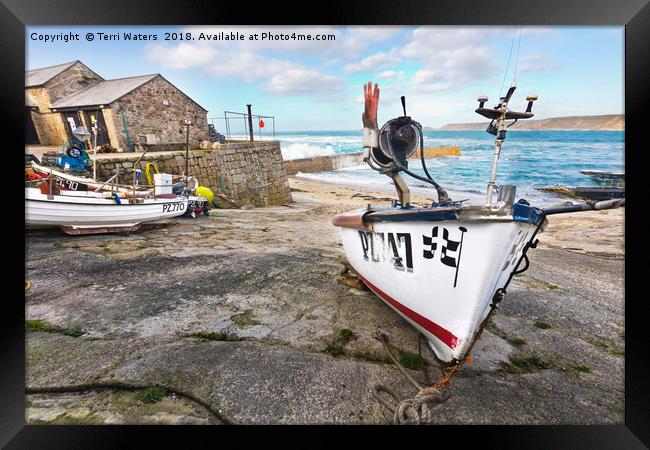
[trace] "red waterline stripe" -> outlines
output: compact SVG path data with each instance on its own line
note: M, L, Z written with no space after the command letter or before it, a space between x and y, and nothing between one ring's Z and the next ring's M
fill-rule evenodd
M458 345L458 338L447 330L407 307L403 305L387 294L382 291L367 280L355 269L355 271L361 280L374 292L384 300L388 302L405 315L424 328L439 339L450 348L453 349Z

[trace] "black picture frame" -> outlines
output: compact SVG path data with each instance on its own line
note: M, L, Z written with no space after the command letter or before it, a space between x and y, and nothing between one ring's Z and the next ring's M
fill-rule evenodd
M81 4L68 0L2 0L0 7L0 33L3 49L0 53L2 115L5 170L5 220L5 289L11 288L3 301L2 356L0 366L0 444L9 448L125 448L135 446L134 434L146 435L149 443L168 441L172 435L183 438L202 437L207 445L218 444L210 434L231 434L242 443L262 431L286 440L286 431L298 429L312 438L338 439L333 431L358 432L383 439L391 434L404 442L402 434L429 439L433 446L446 438L463 445L477 444L489 448L643 448L650 445L650 372L648 366L648 337L644 296L635 267L644 268L644 238L639 229L642 225L639 179L643 165L639 162L645 143L644 129L650 88L650 5L647 0L610 1L550 0L499 2L431 2L411 0L392 2L381 0L357 2L335 1L299 6L294 4L200 1L173 2L116 0ZM258 427L254 434L246 427L204 427L38 426L25 424L25 362L24 305L19 303L21 280L24 274L24 202L17 192L21 175L18 147L24 146L24 135L12 131L23 129L25 50L25 25L88 25L111 24L137 25L251 24L442 25L625 25L625 126L627 203L625 221L625 299L626 346L625 355L625 424L618 426L439 426L434 429L405 427ZM603 61L603 64L621 64L617 61ZM598 96L598 87L594 86L594 96Z

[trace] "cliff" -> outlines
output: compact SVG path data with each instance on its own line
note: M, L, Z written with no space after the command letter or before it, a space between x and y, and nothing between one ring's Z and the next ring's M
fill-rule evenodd
M533 120L521 120L514 125L509 129L532 130L624 130L624 115L613 115L567 116ZM460 123L443 125L440 129L447 130L484 130L487 126L488 122L479 122L475 123Z

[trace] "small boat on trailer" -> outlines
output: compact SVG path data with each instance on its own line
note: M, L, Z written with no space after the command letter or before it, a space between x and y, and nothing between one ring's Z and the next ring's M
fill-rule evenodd
M496 137L491 173L487 188L487 197L484 205L470 205L450 199L446 192L429 174L421 152L421 162L426 178L408 170L408 159L418 147L423 148L422 126L406 115L405 98L401 97L405 115L389 121L379 130L376 124L379 86L364 88L365 110L363 115L364 160L374 169L390 177L394 182L399 200L393 200L391 207L375 208L371 206L336 215L332 221L339 231L348 262L364 284L426 337L436 356L444 363L455 364L463 362L491 314L495 312L513 276L526 270L529 265L528 250L536 247L538 234L544 230L549 215L624 206L624 199L542 208L532 206L524 199L515 202L516 188L510 185L495 186L498 160L508 127L518 120L533 117L532 107L537 95L527 96L528 105L525 112L510 111L508 104L516 88L514 81L507 93L494 108L483 107L488 97L480 97L477 113L491 120L486 131ZM411 205L408 187L401 177L401 172L432 185L439 199L426 208ZM498 192L497 200L493 203L493 190ZM506 126L506 119L515 121Z

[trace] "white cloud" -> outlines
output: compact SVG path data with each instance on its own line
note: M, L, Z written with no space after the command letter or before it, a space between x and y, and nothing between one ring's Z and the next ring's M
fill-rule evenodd
M262 89L271 94L293 95L316 94L321 95L328 92L332 97L341 92L345 86L341 78L318 70L290 60L263 56L259 53L252 50L239 48L233 49L223 45L211 46L201 43L184 43L173 46L158 44L149 47L147 56L167 67L176 69L199 68L210 74L221 78L238 77L247 83L261 82Z
M272 94L281 95L296 95L310 93L314 93L324 95L339 92L343 89L343 82L338 77L320 72L316 70L304 68L294 68L274 74L271 78L263 87L264 90Z
M241 77L245 82L250 83L292 69L302 67L300 64L285 60L269 58L262 58L251 52L240 52L236 53L225 53L204 66L205 70L211 74L220 77Z
M196 38L200 34L237 33L245 35L245 40L220 40L181 42L176 44L160 43L147 46L146 56L168 68L202 70L218 78L238 78L249 84L255 83L266 93L276 95L315 95L332 99L344 93L356 96L355 87L344 84L344 74L374 73L383 84L382 101L407 93L438 93L464 88L480 82L497 83L501 81L513 32L513 27L473 27L431 26L415 28L407 33L400 27L362 27L244 26L204 27L186 27L182 31L191 31ZM557 69L560 65L541 54L520 55L519 72L535 72L543 70ZM263 33L288 36L292 34L335 34L336 41L266 40L248 40L248 35ZM554 30L547 27L531 27L520 30L524 39L543 39L554 34ZM409 69L414 65L418 68L411 77L396 66L403 61L409 62ZM391 44L377 52L363 53L381 46L376 44L389 40ZM401 32L407 40L403 44L394 39ZM395 93L391 92L390 83L394 83Z
M411 34L409 40L403 49L403 55L408 58L424 60L434 60L452 50L457 49L480 45L484 44L488 40L491 35L492 30L488 28L473 27L469 28L445 27L421 27L414 30Z
M556 37L560 35L557 30L549 27L543 26L535 26L531 27L521 27L521 36L531 36L547 38L550 37Z
M392 70L388 70L386 71L380 72L380 73L376 75L380 78L388 79L393 78L397 76L397 72Z
M217 55L217 51L209 46L185 43L182 43L172 47L161 44L150 45L146 47L146 54L148 58L158 62L167 67L175 69L185 69L198 67L214 59Z
M494 61L493 49L488 45L494 29L477 27L465 28L439 27L422 27L413 31L408 42L404 47L401 53L403 57L419 61L424 64L424 68L415 74L413 82L423 86L432 82L439 83L444 81L451 85L470 83L496 74L499 68Z
M423 85L429 83L438 82L444 79L443 72L441 69L435 68L428 68L419 70L413 75L412 82L417 85Z
M341 55L346 58L352 58L357 57L360 52L372 45L389 39L393 37L403 29L399 27L389 26L374 26L372 27L365 26L361 27L348 27L341 46Z
M517 71L520 72L538 72L550 70L554 70L562 68L564 66L560 62L553 60L544 55L536 53L528 54L520 58Z
M379 52L362 59L362 60L357 63L352 63L344 66L343 71L345 73L354 73L365 72L385 67L388 67L397 64L399 60L391 53Z

